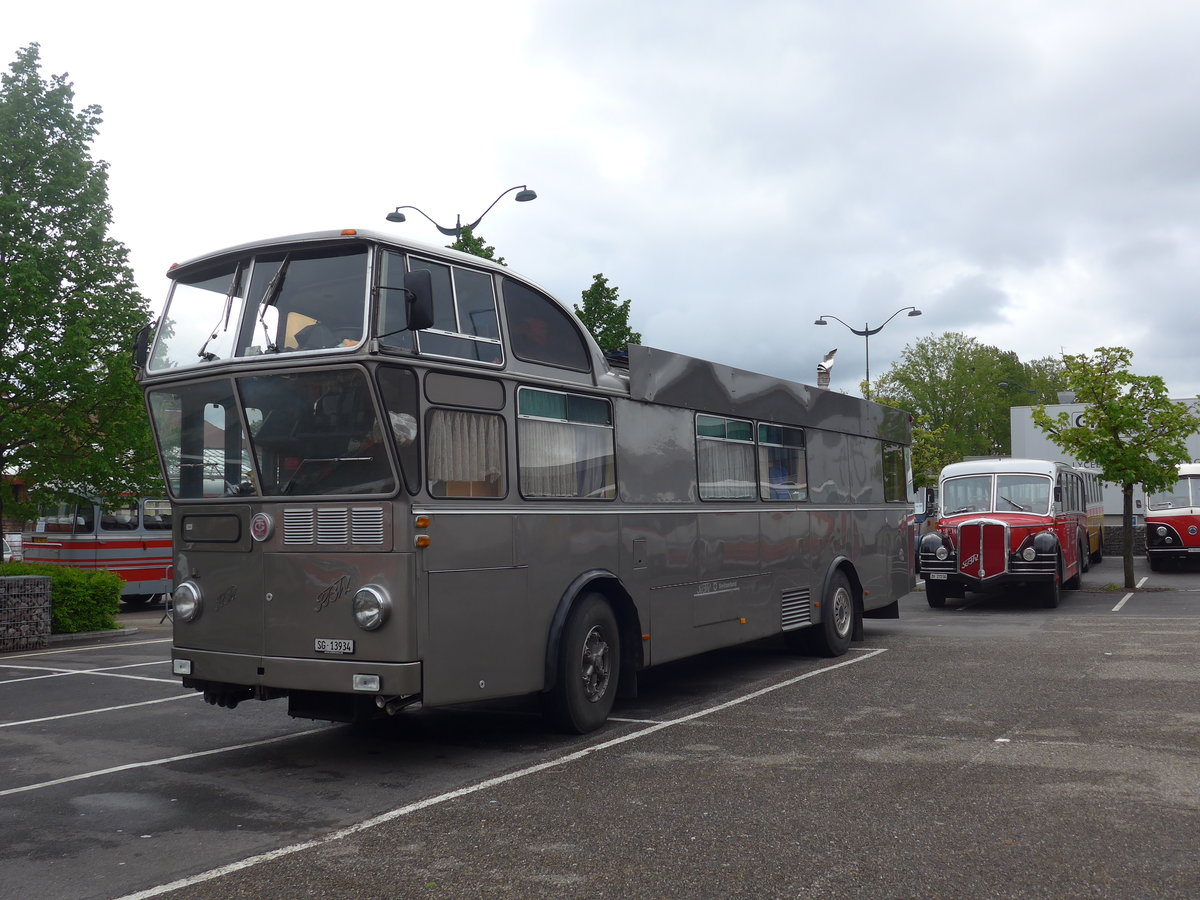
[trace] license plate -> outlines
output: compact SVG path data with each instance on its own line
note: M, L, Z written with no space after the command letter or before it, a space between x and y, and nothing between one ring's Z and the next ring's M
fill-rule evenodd
M354 651L354 641L347 639L329 639L319 638L315 640L315 651L320 653L341 654L352 654Z
M930 580L947 580L949 576L945 573L928 573L926 577Z

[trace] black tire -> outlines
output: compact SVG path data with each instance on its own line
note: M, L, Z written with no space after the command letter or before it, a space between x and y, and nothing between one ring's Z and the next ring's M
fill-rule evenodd
M945 583L932 581L925 581L925 587L926 597L929 606L934 609L941 609L945 606L949 593L948 587Z
M1156 572L1161 571L1161 562L1156 557L1148 555L1147 559L1150 570Z
M1073 577L1063 582L1062 587L1065 590L1080 590L1082 583L1082 575L1086 568L1081 560L1086 559L1082 552L1084 548L1081 543L1079 550L1081 555L1080 556L1079 569Z
M553 725L568 733L584 734L602 726L610 713L617 691L620 667L620 637L615 616L609 603L601 594L591 592L577 601L568 618L562 634L558 655L556 685L550 694L547 712Z
M1041 584L1042 600L1042 605L1046 608L1058 608L1061 594L1061 579L1059 573L1056 572L1055 576L1051 579Z
M831 578L821 604L822 618L820 623L797 632L791 632L803 652L828 657L836 657L845 654L850 646L858 613L854 593L845 574L839 570Z
M1081 573L1086 573L1090 570L1091 558L1089 551L1088 553L1089 546L1085 541L1081 540L1079 546L1079 554L1081 569Z

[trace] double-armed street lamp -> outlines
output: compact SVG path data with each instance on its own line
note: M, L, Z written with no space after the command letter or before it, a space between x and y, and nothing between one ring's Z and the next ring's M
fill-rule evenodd
M908 310L908 317L914 317L922 315L922 311L914 306L907 306L899 309L892 313L882 324L873 328L864 322L864 329L856 329L835 315L822 314L813 324L822 326L828 324L826 318L833 319L847 328L856 335L864 337L865 341L866 377L864 397L869 400L870 396L869 337L878 333L894 318L900 313Z
M518 185L503 191L474 221L467 225L462 224L460 214L456 218L456 225L452 227L442 226L422 210L414 206L400 206L386 216L387 221L399 223L406 221L406 217L401 210L408 209L416 211L432 223L442 234L457 239L461 237L463 231L469 229L473 231L492 208L505 196L514 191L519 191L514 199L518 202L526 202L536 199L537 194L526 185Z

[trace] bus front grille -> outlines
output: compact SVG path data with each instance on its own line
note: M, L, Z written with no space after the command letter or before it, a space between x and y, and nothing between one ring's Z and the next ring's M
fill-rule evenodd
M320 507L285 509L283 516L283 543L288 546L307 545L382 545L385 539L384 530L384 510L379 507Z
M808 588L785 590L781 598L781 622L782 630L789 630L812 624L811 613L810 592Z

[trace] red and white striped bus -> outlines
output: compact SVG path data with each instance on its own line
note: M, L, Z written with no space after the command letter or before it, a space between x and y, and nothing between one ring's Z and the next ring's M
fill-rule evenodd
M1200 464L1188 463L1179 466L1178 478L1174 485L1167 490L1147 495L1146 538L1148 564L1153 571L1160 571L1166 561L1184 562L1189 559L1200 559Z
M171 591L172 553L171 509L168 500L155 498L124 498L117 506L105 505L97 500L82 498L76 501L57 504L42 509L36 522L22 537L25 562L65 565L84 570L111 570L123 579L122 599L130 604L145 603Z

